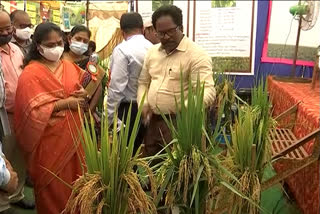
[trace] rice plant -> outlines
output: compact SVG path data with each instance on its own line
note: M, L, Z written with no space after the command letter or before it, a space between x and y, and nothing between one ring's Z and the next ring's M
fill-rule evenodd
M187 95L185 93L181 82L181 98L180 102L176 102L177 113L175 119L162 115L172 134L173 140L167 143L165 148L166 153L162 156L164 161L153 167L156 168L156 176L159 184L160 184L158 196L156 200L156 204L162 203L164 209L167 209L166 213L169 213L169 209L179 208L180 213L200 214L211 213L214 201L213 199L216 190L215 186L217 182L217 160L210 144L208 134L205 129L206 117L206 110L204 104L204 88L199 79L193 88L190 80ZM179 106L178 103L187 104Z
M217 96L214 105L214 116L213 116L216 122L216 124L214 124L214 130L213 137L216 137L222 133L217 133L224 128L229 135L230 131L229 128L232 123L234 119L234 115L235 113L233 108L235 107L236 97L236 92L234 88L234 79L231 78L224 73L224 70L229 66L227 65L223 65L220 67L220 71L215 73L213 77L214 79L216 92ZM220 115L221 113L221 119L220 121L218 120Z
M271 144L268 140L268 136L270 129L275 127L276 121L272 118L271 113L271 108L272 106L269 99L267 88L267 80L265 82L261 79L257 87L254 87L252 91L252 101L251 105L259 110L257 117L259 117L255 121L254 127L257 127L258 134L255 135L254 143L256 141L257 149L257 158L256 169L263 169L266 165L266 163L270 163L271 153ZM260 172L259 176L259 180L261 180L264 172ZM261 133L259 136L259 132Z
M154 183L154 178L151 170L146 162L139 158L139 151L135 154L133 154L134 143L137 133L142 109L140 108L136 118L131 136L129 136L129 130L131 106L126 121L126 126L122 125L118 134L117 131L117 117L115 113L112 133L109 131L108 118L103 118L101 126L101 148L98 148L98 140L95 133L94 126L94 121L91 115L89 119L84 118L81 132L82 136L81 140L85 155L86 171L74 184L72 194L64 212L71 213L78 211L82 214L102 213L107 214L116 214L133 213L152 214L156 213L156 208L152 199L156 197L156 191ZM151 187L151 194L149 195L144 192L140 182L140 178L135 169L136 166L144 170L148 175Z
M252 93L252 106L246 105L238 109L238 116L236 122L231 128L231 143L226 138L228 150L227 155L223 163L226 168L231 171L233 175L237 177L240 183L237 183L230 181L246 198L235 193L229 194L231 192L222 186L222 188L220 197L217 204L232 204L228 212L239 214L246 213L254 214L259 212L259 206L261 191L261 186L260 186L265 168L270 162L271 145L268 139L269 130L274 126L274 122L270 114L270 103L268 99L267 86L261 81L258 86L253 88Z

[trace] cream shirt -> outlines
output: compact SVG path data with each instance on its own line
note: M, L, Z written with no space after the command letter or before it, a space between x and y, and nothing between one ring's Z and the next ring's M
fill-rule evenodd
M140 103L144 94L146 94L144 105L149 105L155 114L159 114L158 108L163 114L176 113L176 100L179 106L180 104L181 88L180 81L181 83L180 71L183 75L183 87L185 92L185 96L187 96L189 80L190 77L194 87L196 85L198 74L202 83L205 82L204 101L207 106L211 105L215 98L215 90L213 78L212 61L208 54L194 42L184 36L176 50L169 54L167 54L160 44L154 46L147 52L143 67L139 79L138 84L137 101Z

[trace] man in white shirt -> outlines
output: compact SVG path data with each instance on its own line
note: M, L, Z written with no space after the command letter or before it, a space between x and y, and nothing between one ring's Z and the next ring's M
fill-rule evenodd
M123 114L125 119L131 102L132 102L131 120L129 124L124 125L130 125L130 134L132 130L136 115L138 110L137 99L137 95L138 81L143 64L145 55L147 51L152 45L143 35L143 21L141 15L138 13L126 13L121 16L120 23L120 27L123 33L124 41L117 46L114 50L111 57L111 79L108 91L107 111L108 115L109 124L112 124L114 113L118 108L118 125L126 121L121 121ZM144 134L143 126L140 126L137 138L136 138L134 151L136 151L142 142Z

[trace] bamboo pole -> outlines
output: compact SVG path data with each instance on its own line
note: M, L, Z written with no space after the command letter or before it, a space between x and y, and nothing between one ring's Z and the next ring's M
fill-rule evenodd
M320 69L319 70L320 64L320 45L319 48L318 53L317 55L314 66L312 78L312 87L310 88L315 89L315 84L316 86L317 79L319 79Z
M89 27L89 6L90 2L91 1L87 0L86 5L86 25L88 29Z

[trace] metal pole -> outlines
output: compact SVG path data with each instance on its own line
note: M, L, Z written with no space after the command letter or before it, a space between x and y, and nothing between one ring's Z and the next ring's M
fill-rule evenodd
M294 78L296 75L295 76L296 72L296 63L298 52L299 43L300 37L301 28L302 20L302 15L298 15L300 16L299 19L299 24L297 37L296 42L295 51L293 61L291 73L291 77Z

